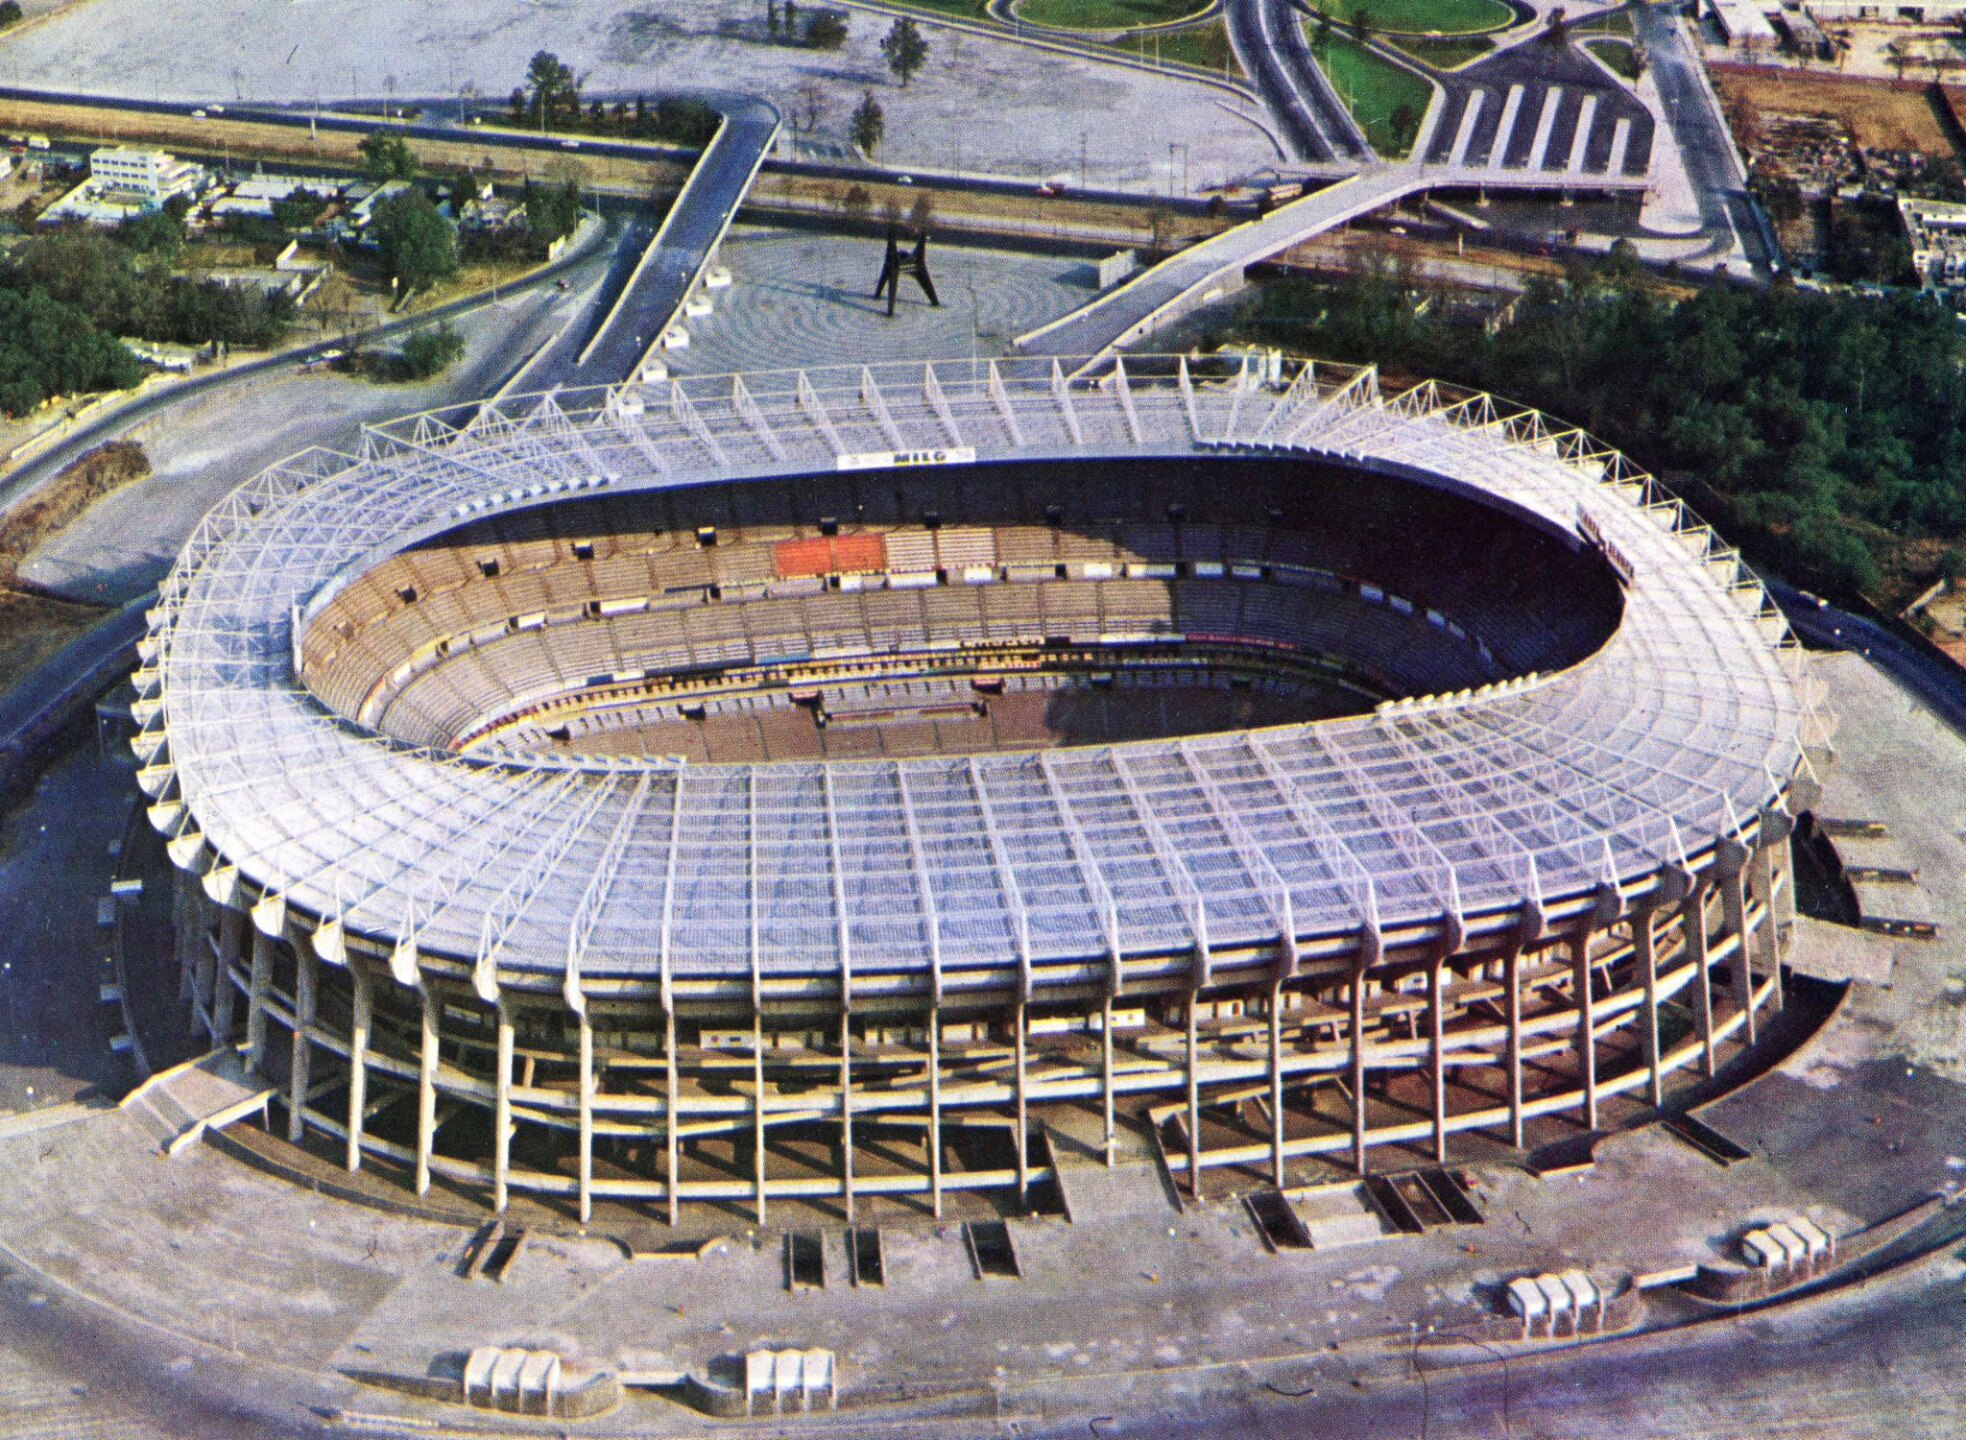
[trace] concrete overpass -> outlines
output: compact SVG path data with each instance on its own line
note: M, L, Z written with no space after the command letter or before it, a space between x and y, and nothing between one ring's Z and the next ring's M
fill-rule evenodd
M647 217L633 222L617 249L616 264L557 337L516 372L505 388L511 392L618 383L634 377L655 352L720 245L776 137L781 121L775 108L749 97L718 97L723 120L658 228Z
M1247 267L1270 258L1302 242L1410 196L1434 189L1482 189L1513 192L1644 191L1647 177L1616 173L1502 169L1430 164L1394 164L1368 169L1178 252L1079 309L1015 339L1017 349L1034 355L1099 357L1137 341L1229 289Z

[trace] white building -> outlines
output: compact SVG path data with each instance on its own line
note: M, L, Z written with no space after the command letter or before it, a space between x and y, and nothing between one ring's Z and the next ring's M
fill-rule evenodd
M1807 6L1808 13L1821 23L1865 22L1926 24L1953 21L1966 14L1966 0L1929 0L1916 4L1880 3L1876 0L1812 0Z
M172 196L192 193L197 187L202 173L199 167L162 151L119 147L102 147L92 152L90 159L91 184L100 192L116 198L132 197L150 207L160 206Z
M1966 203L1900 196L1898 206L1912 252L1912 262L1922 288L1941 289L1966 284Z
M1710 12L1720 32L1730 48L1755 53L1774 50L1778 43L1778 35L1760 6L1752 0L1709 0Z

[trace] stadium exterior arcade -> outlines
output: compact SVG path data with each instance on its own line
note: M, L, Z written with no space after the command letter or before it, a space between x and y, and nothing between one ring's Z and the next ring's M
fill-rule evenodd
M180 872L177 952L198 1027L279 1083L291 1138L331 1137L347 1162L509 1194L645 1204L675 1220L686 1200L739 1204L902 1196L937 1215L958 1190L1027 1198L1052 1175L1043 1118L1073 1112L1113 1151L1123 1121L1148 1119L1178 1185L1256 1184L1448 1157L1463 1135L1514 1148L1555 1116L1594 1131L1613 1096L1655 1106L1756 1036L1783 1002L1782 955L1795 910L1786 839L1829 748L1801 652L1751 574L1673 499L1580 432L1428 385L1387 396L1370 368L1126 358L1084 372L1019 360L709 377L513 401L371 429L358 456L308 452L257 477L207 517L163 589L137 676L140 780Z

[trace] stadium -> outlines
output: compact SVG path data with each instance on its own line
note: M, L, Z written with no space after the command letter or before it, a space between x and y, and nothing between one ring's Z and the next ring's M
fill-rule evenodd
M1042 1204L1059 1135L1149 1138L1174 1184L1195 1197L1523 1150L1665 1105L1749 1051L1784 1002L1782 959L1796 909L1787 835L1813 798L1830 739L1797 643L1740 560L1655 483L1575 429L1429 384L1386 394L1375 371L1303 361L1132 357L1082 369L1015 359L705 377L512 399L370 429L357 456L308 452L258 476L207 517L160 594L137 676L140 780L178 870L177 958L198 1028L279 1083L288 1137L392 1176L576 1209L712 1205L762 1222L775 1202L855 1207Z

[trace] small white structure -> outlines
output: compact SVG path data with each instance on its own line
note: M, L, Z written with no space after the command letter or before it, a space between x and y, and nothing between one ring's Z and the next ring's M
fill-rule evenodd
M1750 0L1709 0L1710 12L1729 48L1755 53L1770 51L1778 47L1777 33L1759 5Z
M468 1405L520 1414L549 1415L561 1391L564 1377L561 1357L554 1352L516 1347L479 1346L468 1353L462 1378L464 1402Z
M1922 289L1945 289L1966 283L1966 203L1900 196L1896 202L1912 253L1912 263Z
M745 1415L753 1415L760 1399L769 1394L773 1413L781 1413L788 1397L797 1396L801 1409L809 1411L816 1395L824 1394L829 1408L837 1408L837 1362L833 1351L823 1349L754 1351L745 1355Z
M1812 1277L1823 1262L1835 1259L1835 1239L1806 1216L1794 1216L1749 1230L1740 1239L1743 1257L1753 1266L1789 1281Z

